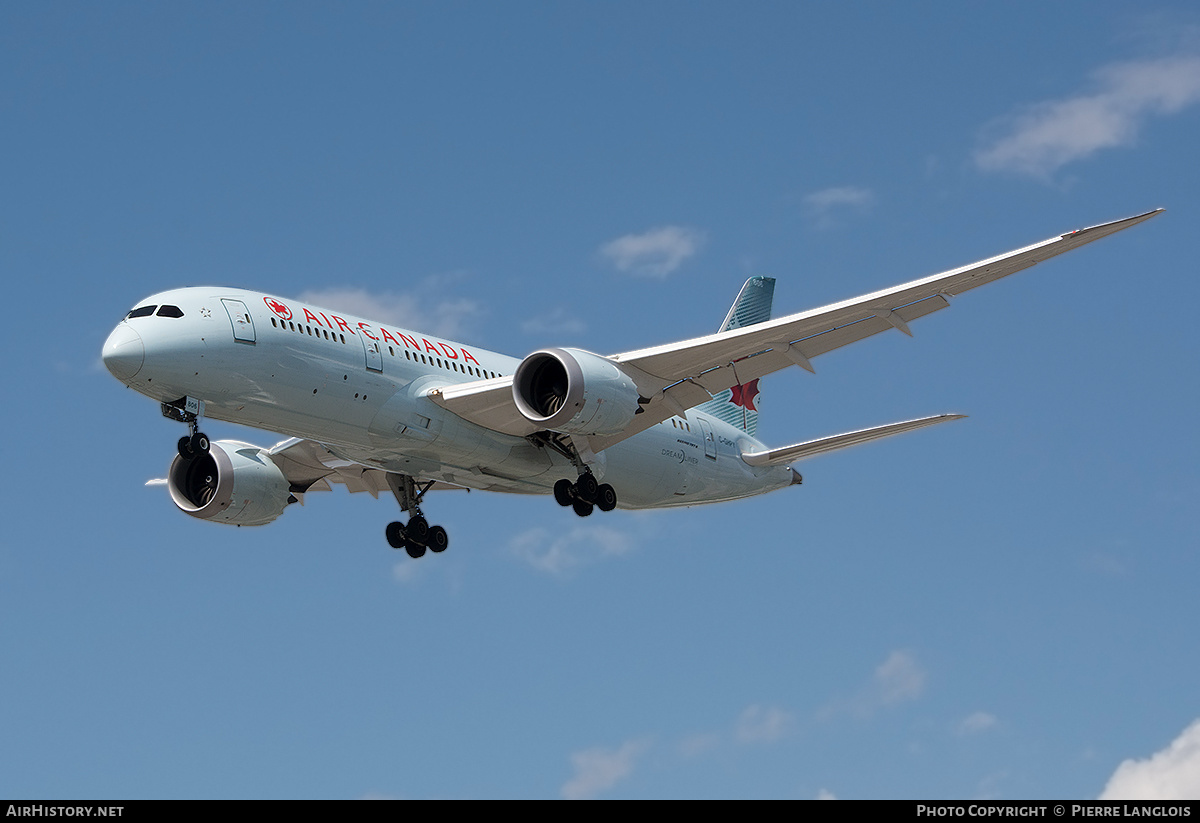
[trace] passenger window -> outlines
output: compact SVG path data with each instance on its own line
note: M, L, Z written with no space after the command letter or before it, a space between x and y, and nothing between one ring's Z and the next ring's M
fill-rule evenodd
M183 312L179 307L171 305L162 305L157 312L157 316L161 317L180 318L184 316Z
M150 305L148 306L138 307L128 313L126 319L145 317L152 315L156 307L155 305Z

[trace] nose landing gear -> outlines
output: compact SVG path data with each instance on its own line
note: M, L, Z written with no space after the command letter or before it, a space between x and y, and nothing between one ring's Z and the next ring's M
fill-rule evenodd
M179 439L177 448L181 457L186 460L202 456L210 451L210 441L207 435L197 430L197 423L191 423L192 433Z
M190 434L179 439L177 446L180 457L187 461L209 454L210 446L210 438L198 429L204 408L204 401L191 397L183 397L176 401L161 404L162 414L170 419L188 424Z

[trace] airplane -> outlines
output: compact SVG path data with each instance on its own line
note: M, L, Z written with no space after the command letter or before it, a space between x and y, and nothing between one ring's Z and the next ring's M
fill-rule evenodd
M772 320L773 278L750 277L715 334L608 356L574 348L545 347L520 359L274 295L236 288L192 287L158 293L139 302L112 331L102 348L103 363L119 381L159 402L163 415L187 425L164 481L177 508L194 518L238 526L266 525L308 493L343 485L350 492L391 493L410 519L387 524L386 542L415 558L448 548L447 530L428 523L421 508L429 491L460 489L551 495L581 517L600 511L686 506L750 497L801 483L793 464L820 454L964 417L943 413L770 449L756 438L760 379L794 365L814 373L813 358L886 330L911 335L909 323L950 305L951 298L1156 216L1157 210L1074 231L996 257L834 304ZM200 428L204 417L275 431L289 438L268 449L235 440L210 441Z

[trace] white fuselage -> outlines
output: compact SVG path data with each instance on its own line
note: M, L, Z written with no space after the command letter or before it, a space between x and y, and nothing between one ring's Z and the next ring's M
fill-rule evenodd
M281 298L237 289L198 286L155 294L137 305L155 307L155 313L123 320L105 343L104 358L110 370L127 385L152 398L169 403L188 397L204 401L206 416L319 442L340 458L369 467L484 490L546 494L560 478L575 479L577 470L567 458L526 438L496 432L457 417L425 396L432 388L513 375L519 359ZM763 446L743 431L693 409L600 452L591 469L617 490L620 507L637 508L689 505L742 498L790 485L794 474L785 467L750 467L740 456Z

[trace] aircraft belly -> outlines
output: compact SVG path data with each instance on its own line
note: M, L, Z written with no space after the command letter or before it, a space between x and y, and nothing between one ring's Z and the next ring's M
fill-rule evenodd
M652 429L605 450L606 466L602 481L611 485L617 490L619 507L643 508L655 505L655 501L662 499L665 487L669 487L668 494L679 485L679 464L646 447L646 440L654 441ZM660 444L653 442L653 450L661 448Z
M748 440L745 434L719 421L707 421L716 429L716 460L708 457L699 436L691 436L672 426L660 424L606 450L608 465L603 479L617 490L619 507L636 509L696 505L744 498L789 485L792 477L786 469L774 468L768 471L754 469L741 460L739 440ZM694 432L698 430L694 419L689 422Z
M455 482L474 487L486 487L503 479L510 486L510 481L532 479L550 470L553 464L549 454L523 438L490 431L456 416L431 401L425 394L430 387L444 382L444 378L425 376L412 381L396 392L376 413L368 428L369 439L375 462L391 471L415 472L450 471L463 478Z

